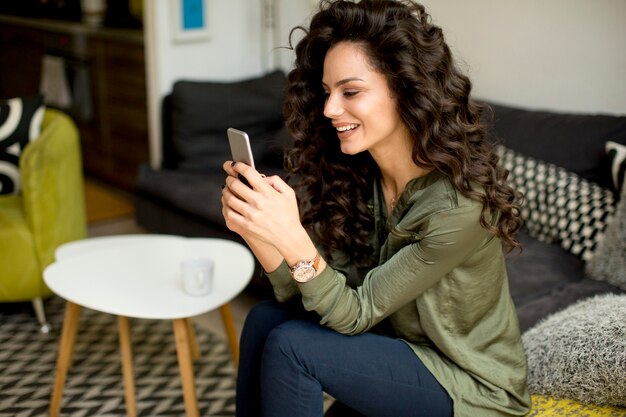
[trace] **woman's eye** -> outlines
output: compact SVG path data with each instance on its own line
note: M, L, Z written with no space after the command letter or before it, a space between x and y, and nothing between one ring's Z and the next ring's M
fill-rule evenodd
M347 90L343 92L343 93L345 97L352 97L358 94L360 92L358 91L351 90Z

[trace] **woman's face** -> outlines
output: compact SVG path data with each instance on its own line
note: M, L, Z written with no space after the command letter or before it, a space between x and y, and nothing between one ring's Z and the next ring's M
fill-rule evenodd
M324 63L322 84L327 95L324 108L324 115L331 120L333 126L336 130L342 153L353 155L367 150L375 157L391 153L393 149L397 149L396 145L408 138L408 132L400 117L395 100L388 86L386 78L380 73L372 69L367 57L360 47L353 43L341 42L334 46L327 52Z

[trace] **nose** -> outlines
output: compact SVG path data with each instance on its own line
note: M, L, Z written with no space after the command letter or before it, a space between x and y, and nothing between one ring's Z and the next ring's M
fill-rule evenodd
M339 101L335 96L331 94L327 98L324 107L323 113L327 118L332 119L338 118L343 112L343 109Z

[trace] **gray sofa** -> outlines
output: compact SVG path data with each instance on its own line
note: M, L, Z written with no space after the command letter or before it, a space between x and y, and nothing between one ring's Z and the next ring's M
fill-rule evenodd
M607 292L624 293L621 289L604 281L590 279L585 273L583 257L593 253L596 238L601 232L616 203L617 193L611 187L610 169L604 147L606 140L626 144L626 117L595 115L577 115L543 111L533 111L492 104L494 112L492 134L503 142L507 149L503 157L510 165L515 183L530 191L524 214L528 225L518 234L524 248L522 252L514 252L507 257L511 292L516 305L522 330L528 329L544 317L588 296ZM221 215L220 188L224 180L221 163L230 158L225 131L229 126L249 131L258 169L267 174L282 173L282 147L288 146L289 138L281 124L281 104L286 82L284 74L276 72L258 78L228 83L181 81L175 84L172 93L163 101L163 166L158 170L142 167L136 186L136 218L139 224L151 232L179 234L189 236L212 236L240 240L226 229ZM558 212L555 208L567 206L567 202L551 200L555 189L541 189L541 182L548 183L550 174L585 182L590 181L598 184L603 193L598 210L604 210L603 217L591 225L595 237L581 246L575 237L559 235L559 227L577 228L577 223L557 218L572 214ZM268 285L257 276L253 280L250 289L268 296ZM549 170L528 174L528 167L535 169L538 163L547 163ZM579 195L578 189L571 189L570 194ZM581 228L590 229L585 223Z
M283 72L275 71L260 77L233 83L186 81L176 82L171 93L162 101L163 161L159 170L144 166L140 168L135 193L135 213L137 222L150 232L199 237L207 236L224 238L242 242L238 236L226 229L221 212L221 186L226 178L221 163L231 158L226 132L227 128L232 127L249 132L256 168L267 175L282 174L283 149L288 145L290 140L282 122L282 103L287 81ZM260 275L261 271L258 265L249 288L262 296L270 296L269 288Z
M585 269L585 262L590 259L616 208L619 193L611 178L611 160L605 149L607 140L626 145L626 117L602 115L578 115L536 110L532 111L494 104L490 104L493 111L492 135L500 140L506 148L501 161L510 171L510 178L514 185L526 195L522 209L524 226L518 236L524 251L511 253L506 259L512 296L515 302L522 332L527 330L541 319L581 299L603 293L623 293L622 289L604 281L592 279Z

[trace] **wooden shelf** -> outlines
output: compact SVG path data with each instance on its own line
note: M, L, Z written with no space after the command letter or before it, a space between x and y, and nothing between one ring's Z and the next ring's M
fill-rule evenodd
M44 54L57 55L73 62L77 60L88 73L87 92L92 113L87 117L82 108L61 108L72 117L80 130L84 169L86 173L128 191L133 191L139 166L149 161L149 149L146 88L143 36L141 30L94 28L80 23L60 22L4 16L0 16L0 60L4 65L0 66L0 99L38 94L41 76L42 58ZM71 88L71 69L68 74Z

